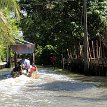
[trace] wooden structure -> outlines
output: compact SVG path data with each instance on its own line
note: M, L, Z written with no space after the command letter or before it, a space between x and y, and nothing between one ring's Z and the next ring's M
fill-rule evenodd
M89 42L88 52L89 57L88 62L89 60L89 70L88 74L92 75L103 76L107 76L107 36L102 37L104 38L98 38L90 39ZM79 40L77 44L76 42L76 44L73 48L73 49L71 48L67 49L68 57L65 62L66 68L71 70L72 69L76 69L77 71L79 70L80 72L84 72L84 64L83 49L83 43L80 43Z

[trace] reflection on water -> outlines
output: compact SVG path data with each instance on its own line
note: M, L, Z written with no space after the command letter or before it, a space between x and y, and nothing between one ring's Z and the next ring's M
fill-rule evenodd
M9 74L10 69L5 69L0 72L0 107L87 107L85 106L92 107L106 107L107 103L106 101L107 99L107 88L103 85L101 84L106 84L106 78L100 77L89 77L76 74L72 74L66 75L68 76L56 73L51 69L43 68L39 68L38 78L37 79L33 79L25 76L23 75L19 77L15 78L11 78L10 73Z

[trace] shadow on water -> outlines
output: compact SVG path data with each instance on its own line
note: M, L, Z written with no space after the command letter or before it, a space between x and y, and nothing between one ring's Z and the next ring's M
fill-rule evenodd
M102 87L107 88L107 77L99 76L87 76L76 72L72 72L70 71L57 68L53 69L52 67L48 68L44 68L45 72L57 74L63 74L73 79L73 80L82 81L80 82L85 82L96 83L97 85L97 87ZM99 84L100 85L97 84L98 82Z
M46 83L39 85L35 86L37 85L31 85L27 87L30 87L33 91L33 89L36 90L41 90L56 91L81 91L86 89L90 89L95 87L94 84L90 83L75 82L71 81L53 81L55 82Z
M0 80L11 78L10 71L11 73L12 68L3 68L5 69L1 69L0 72Z

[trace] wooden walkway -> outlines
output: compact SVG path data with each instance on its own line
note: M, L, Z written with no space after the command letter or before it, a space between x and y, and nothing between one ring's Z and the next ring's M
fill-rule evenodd
M5 62L0 62L0 69L6 68L5 67L7 63Z

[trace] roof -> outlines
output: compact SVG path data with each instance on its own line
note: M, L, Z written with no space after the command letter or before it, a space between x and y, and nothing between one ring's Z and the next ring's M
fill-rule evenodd
M16 39L16 44L10 46L10 47L14 53L15 51L16 53L17 54L30 54L34 52L35 46L34 44L24 40L20 40Z

